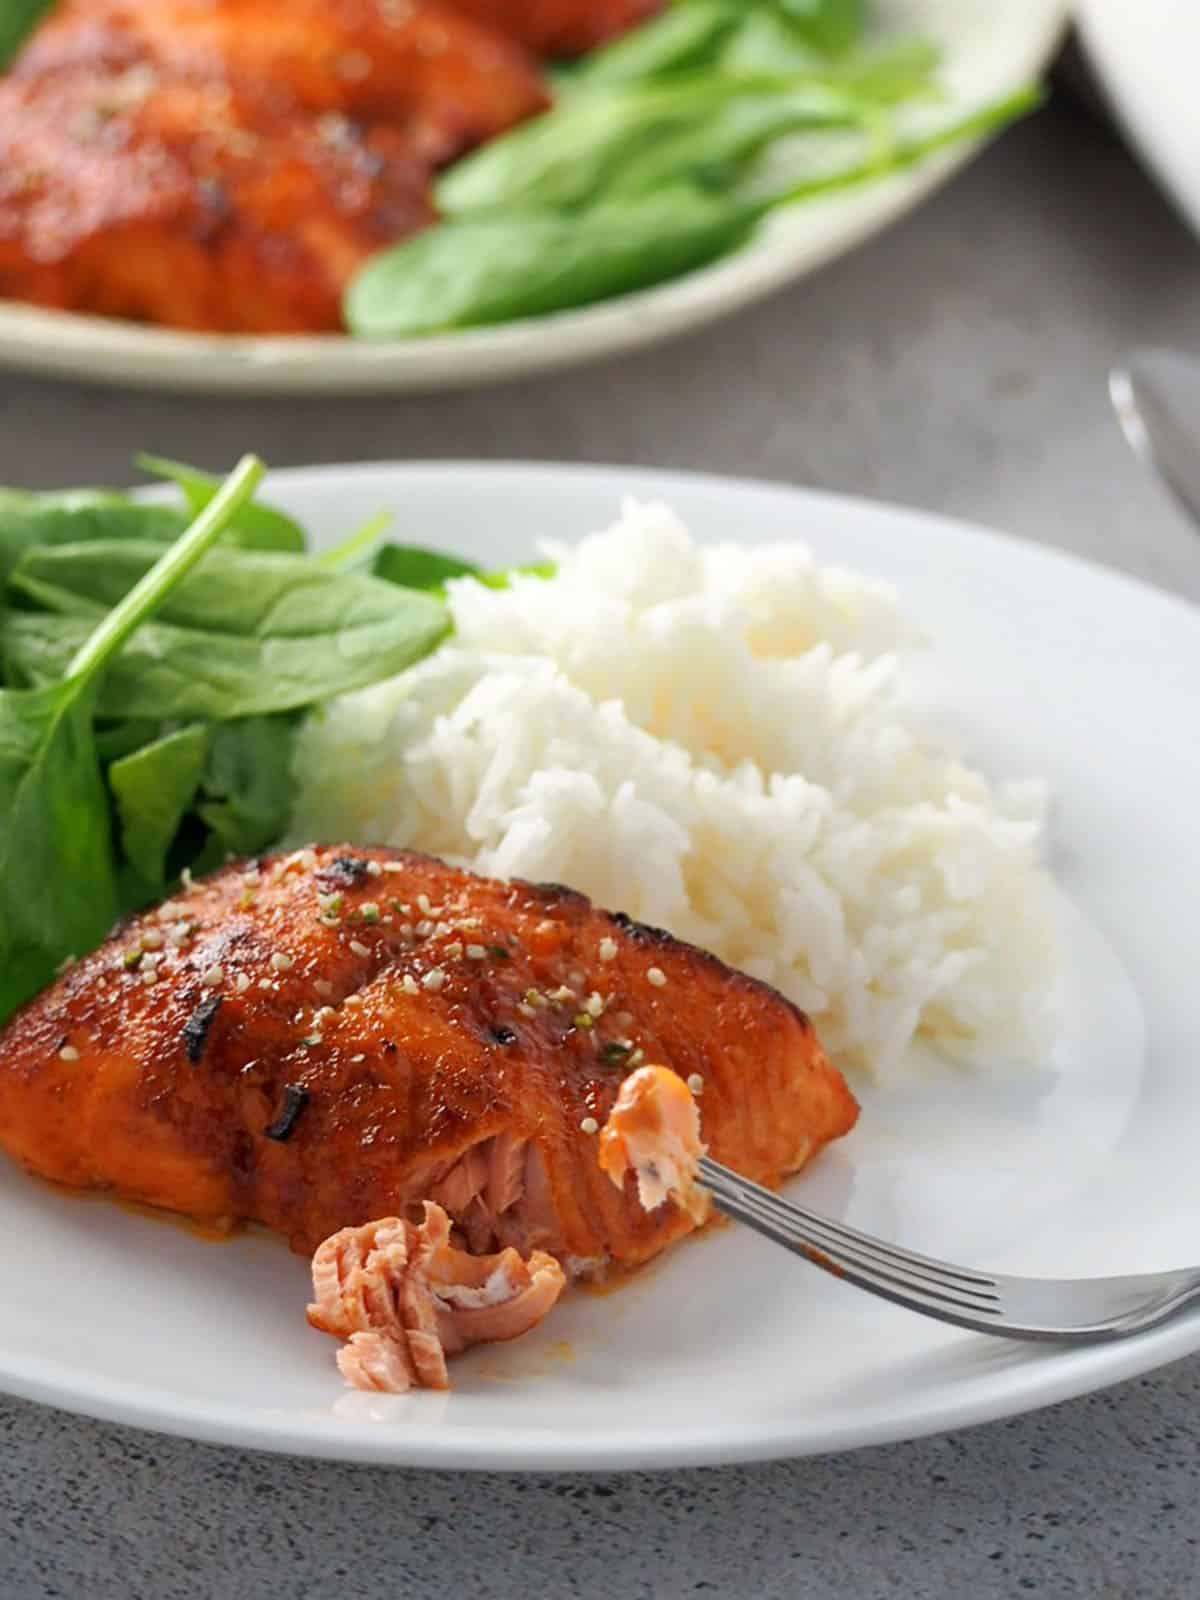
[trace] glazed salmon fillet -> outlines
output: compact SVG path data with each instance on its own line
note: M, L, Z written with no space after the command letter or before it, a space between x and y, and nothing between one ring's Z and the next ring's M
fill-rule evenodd
M432 221L427 155L397 130L299 120L291 126L264 122L203 86L180 84L142 96L133 82L120 114L106 124L113 144L79 138L81 109L114 94L112 79L82 68L44 78L0 80L0 293L49 306L154 322L183 329L297 333L338 328L343 287L360 263L390 241Z
M34 35L11 69L15 78L43 77L83 66L122 74L133 67L154 73L160 83L218 83L233 97L252 99L277 116L291 118L302 112L339 113L363 123L437 126L444 132L443 156L498 134L548 101L535 61L523 48L440 0L288 0L285 6L264 0L67 0Z
M457 10L520 41L540 56L576 56L612 39L665 8L666 0L451 0Z
M549 99L535 63L523 48L435 0L185 0L78 0L58 7L0 81L0 294L49 306L205 331L300 333L339 330L343 290L363 260L434 221L432 178L448 160L546 106Z
M601 911L567 888L488 880L411 853L343 846L312 849L229 867L126 925L15 1016L0 1036L0 1142L31 1171L69 1185L97 1187L210 1222L259 1221L308 1253L340 1230L388 1219L419 1224L428 1200L447 1214L455 1246L474 1254L547 1252L574 1278L645 1261L695 1224L672 1202L644 1211L632 1169L618 1188L599 1166L597 1136L626 1077L644 1061L664 1064L702 1091L703 1138L713 1157L758 1181L774 1185L854 1126L858 1106L803 1015L772 989L663 933Z

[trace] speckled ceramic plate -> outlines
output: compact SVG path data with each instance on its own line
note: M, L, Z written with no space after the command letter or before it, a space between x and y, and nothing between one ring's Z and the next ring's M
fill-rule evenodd
M587 309L487 329L378 345L345 337L255 338L182 334L118 321L46 311L0 300L0 364L97 381L163 389L292 393L360 393L463 387L564 367L663 340L721 317L822 266L916 205L965 161L971 150L964 147L900 177L777 214L747 248L720 264L662 287ZM1060 36L1066 7L1061 0L874 0L889 27L941 40L946 51L947 118L1011 91L1040 72Z
M1200 1259L1200 1167L1193 1152L1200 1113L1200 987L1193 974L1200 886L1200 745L1191 734L1200 669L1200 611L1109 571L932 517L824 495L715 479L615 469L443 465L322 469L278 475L271 492L327 541L388 506L453 549L495 563L527 559L535 534L571 537L608 521L625 493L668 498L703 538L807 539L821 555L891 578L934 642L930 669L943 721L975 760L998 775L1044 774L1055 793L1054 855L1070 954L1066 1029L1054 1057L1015 1077L944 1071L901 1090L865 1090L861 1126L794 1184L807 1203L910 1246L998 1270L1063 1275L1169 1268ZM1002 1417L1105 1385L1200 1348L1200 1315L1126 1342L1078 1349L1024 1346L951 1330L871 1299L734 1227L685 1244L611 1295L573 1294L534 1335L457 1361L454 1393L371 1398L342 1388L329 1340L306 1328L307 1264L264 1235L206 1244L179 1226L50 1188L2 1162L0 1388L114 1420L247 1447L374 1462L457 1468L602 1468L704 1463L844 1449Z

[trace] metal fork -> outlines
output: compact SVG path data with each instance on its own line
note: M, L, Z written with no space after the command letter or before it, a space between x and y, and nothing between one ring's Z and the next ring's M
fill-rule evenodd
M831 1274L883 1298L941 1321L998 1336L1030 1340L1097 1341L1128 1336L1160 1323L1200 1297L1200 1269L1080 1280L1022 1278L971 1270L904 1249L791 1203L707 1157L701 1158L698 1177L719 1210Z

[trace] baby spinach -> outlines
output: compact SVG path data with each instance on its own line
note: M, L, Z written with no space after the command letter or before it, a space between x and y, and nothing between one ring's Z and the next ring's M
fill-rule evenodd
M637 81L711 65L718 59L722 47L738 29L748 11L743 0L681 0L648 22L587 56L566 78L568 88Z
M556 212L451 219L372 259L351 283L344 307L349 327L363 338L388 339L531 317L588 304L650 286L707 264L748 238L761 214L761 206L686 189L603 206L575 216Z
M192 467L151 456L137 458L144 470L177 483L183 494L186 508L140 501L113 490L98 488L37 492L13 488L0 488L0 585L27 550L39 546L125 539L164 542L177 538L194 516L210 502L221 481ZM271 507L254 501L246 506L226 534L230 541L253 549L304 551L306 539L297 522Z
M199 789L212 739L212 728L203 724L191 724L147 743L109 765L107 776L118 818L121 846L128 861L149 892L162 892L166 887L168 854Z
M772 73L829 75L830 61L785 13L775 7L763 5L746 8L737 29L727 39L718 64L721 70L737 75Z
M748 239L767 212L788 203L876 178L915 163L943 147L989 133L1039 104L1038 89L1029 87L925 135L903 139L883 139L875 122L837 136L831 147L814 151L810 173L767 195L705 190L684 184L619 201L614 199L577 214L553 211L454 217L371 259L350 284L344 307L348 325L361 337L387 339L514 320L582 306L652 286L714 262Z
M529 563L506 569L487 570L455 556L421 547L386 544L378 550L373 566L374 575L401 586L444 597L446 583L455 578L471 577L489 588L506 589L515 574L545 578L553 577L557 569L553 562Z
M434 648L449 628L445 608L434 598L361 574L337 571L302 557L225 548L211 550L202 564L167 596L156 616L111 666L97 695L99 716L219 722L299 708L395 674ZM153 562L153 549L133 541L38 549L27 553L10 578L10 590L43 609L9 613L2 634L5 658L24 683L44 683L58 676L96 611L120 597Z
M845 53L861 42L865 31L867 0L773 0L779 9L820 49L827 54L836 56Z
M295 520L271 506L254 501L244 507L230 529L232 541L253 549L303 553L307 545L304 531ZM205 508L220 487L221 479L189 465L144 452L135 458L136 464L147 474L173 482L179 487L193 516Z
M51 7L55 0L4 0L0 7L0 70L6 69L33 29Z
M864 121L862 110L854 100L840 92L815 84L788 92L735 97L716 109L703 125L678 129L649 144L631 156L613 176L605 192L604 202L661 192L674 181L693 181L709 189L731 184L772 141L788 133L817 128L856 127Z
M146 719L123 718L114 720L98 719L95 726L95 740L98 754L102 763L107 764L129 755L157 738L160 731L160 725Z
M216 867L229 857L255 853L279 838L287 823L293 793L291 763L296 723L291 715L243 719L219 725L192 724L153 739L108 767L108 780L116 810L126 867L121 894L125 906L135 906L162 895L184 865L200 872Z
M396 585L420 591L442 591L447 580L464 576L478 576L481 569L472 563L445 553L416 546L402 546L390 543L378 549L371 569L376 576Z
M484 146L451 168L438 185L439 208L450 218L521 209L542 211L586 207L620 183L625 168L661 141L675 139L681 159L675 169L661 169L658 180L664 187L687 179L707 161L707 134L733 106L783 100L806 115L790 126L848 126L861 120L861 107L845 93L816 83L778 77L746 78L716 72L646 83L620 84L575 92L557 107ZM809 89L811 98L798 102L797 93Z
M382 535L391 524L392 516L390 512L382 510L371 517L358 529L336 545L313 557L320 565L342 569L355 569L361 566L369 567Z
M935 78L942 56L937 47L922 39L901 39L883 47L858 52L838 70L835 81L863 102L881 106L895 106L907 101L936 99L939 92Z
M210 837L199 864L215 864L227 855L253 854L279 839L288 822L294 793L291 768L296 719L290 715L241 719L220 725L214 732L195 810Z
M182 537L160 554L114 609L94 623L57 682L35 690L0 689L0 897L0 1018L4 1018L47 981L65 958L89 949L102 937L118 909L118 891L107 793L96 752L93 724L94 703L106 672L129 639L209 549L254 490L264 468L248 456Z
M135 502L113 491L93 489L40 493L4 488L0 492L0 585L27 550L40 546L126 538L165 542L175 539L187 525L188 517L176 508Z

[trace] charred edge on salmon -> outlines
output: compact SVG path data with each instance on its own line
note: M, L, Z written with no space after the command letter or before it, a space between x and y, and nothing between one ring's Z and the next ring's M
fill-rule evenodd
M213 1022L223 1003L222 995L216 995L202 1001L195 1009L184 1026L182 1035L188 1060L194 1064L201 1060Z
M513 879L514 885L535 895L543 901L585 907L590 906L591 902L579 891L555 882L537 882L521 879Z
M284 1087L284 1106L276 1120L264 1130L265 1137L283 1143L290 1138L300 1118L310 1099L309 1091L300 1085L289 1084Z
M775 1000L785 1005L805 1032L812 1032L812 1023L808 1015L788 998L760 980L731 968L710 952L703 950L696 951L667 930L636 921L624 912L608 913L609 921L642 946L653 945L670 949L683 949L734 980L738 984L754 990L770 993Z
M611 913L611 921L639 943L652 943L662 945L676 945L680 942L666 930L636 921L623 912Z
M319 881L339 887L357 887L369 876L369 862L364 858L340 855L327 865L319 868L315 875Z

